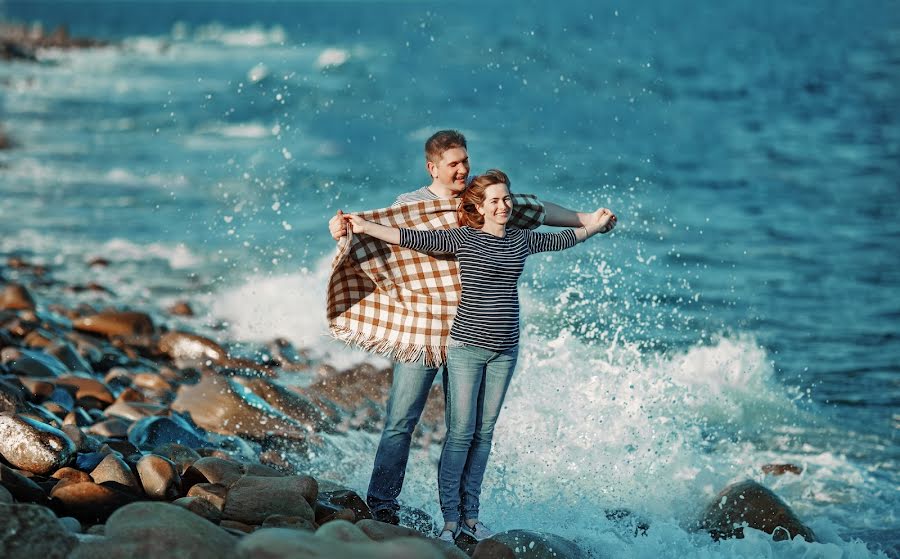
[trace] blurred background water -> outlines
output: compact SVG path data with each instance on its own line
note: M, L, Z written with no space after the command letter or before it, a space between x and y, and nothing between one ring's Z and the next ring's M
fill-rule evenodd
M501 527L530 527L566 534L590 550L615 549L620 556L897 556L898 432L900 425L900 272L896 247L900 240L900 125L900 12L892 2L600 2L542 3L340 2L5 2L0 2L3 20L68 26L72 34L114 41L113 46L85 51L44 51L39 64L0 64L3 126L19 147L0 153L0 252L58 266L61 280L99 280L135 306L159 306L185 296L201 307L203 325L219 323L237 341L265 341L281 335L346 363L360 357L325 340L324 289L333 248L325 222L336 211L388 206L398 194L427 184L421 144L438 128L458 128L467 135L474 174L494 166L509 172L514 188L577 210L611 206L621 218L616 233L566 252L531 259L523 279L523 356L501 425L485 489L485 516ZM748 476L775 488L826 543L773 542L766 535L718 545L686 530L693 514L725 483ZM336 455L319 457L364 490L376 441L359 433L334 442ZM645 538L627 538L582 511L593 506L632 508L658 527ZM420 449L403 494L408 502L436 513L432 449ZM804 474L773 479L759 471L766 462L798 462ZM114 261L108 270L87 269L94 255Z

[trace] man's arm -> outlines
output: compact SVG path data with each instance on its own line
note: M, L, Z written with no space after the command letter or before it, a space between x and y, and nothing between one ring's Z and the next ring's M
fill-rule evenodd
M578 212L562 207L550 202L542 201L545 213L544 225L559 227L579 227L587 225L591 213Z

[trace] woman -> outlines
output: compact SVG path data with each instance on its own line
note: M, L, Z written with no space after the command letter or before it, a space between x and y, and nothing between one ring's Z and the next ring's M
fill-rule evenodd
M390 228L350 215L345 216L354 233L371 235L386 242L429 253L455 253L459 263L462 294L451 331L448 352L448 429L441 455L439 477L440 504L445 523L439 538L452 542L461 532L479 541L494 534L478 520L480 492L495 425L517 361L519 334L519 307L517 285L527 256L541 252L567 249L597 233L606 233L615 226L616 218L607 208L595 211L589 225L556 233L544 233L506 228L512 208L508 176L500 170L491 170L474 179L462 194L458 214L460 228L448 230L419 230Z

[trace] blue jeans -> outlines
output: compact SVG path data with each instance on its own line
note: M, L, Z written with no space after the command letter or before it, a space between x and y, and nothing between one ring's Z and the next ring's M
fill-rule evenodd
M462 519L478 519L480 493L484 474L491 448L493 432L517 362L518 346L498 352L466 344L462 345L451 345L448 351L448 378L447 407L449 411L448 430L441 455L439 470L439 489L440 505L445 522L458 522Z
M388 400L384 428L376 454L373 471L367 494L367 503L373 512L384 509L399 510L397 499L401 491L408 461L412 434L420 418L437 372L441 371L446 394L447 371L445 367L430 367L417 363L398 363L394 365L393 377Z

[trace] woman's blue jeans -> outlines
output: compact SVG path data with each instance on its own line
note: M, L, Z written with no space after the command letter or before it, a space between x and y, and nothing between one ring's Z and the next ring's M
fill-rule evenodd
M478 519L480 492L486 466L491 449L493 432L519 355L517 346L501 352L497 352L467 344L451 345L448 350L447 433L441 455L439 470L439 493L441 509L445 522L458 522L462 519Z

